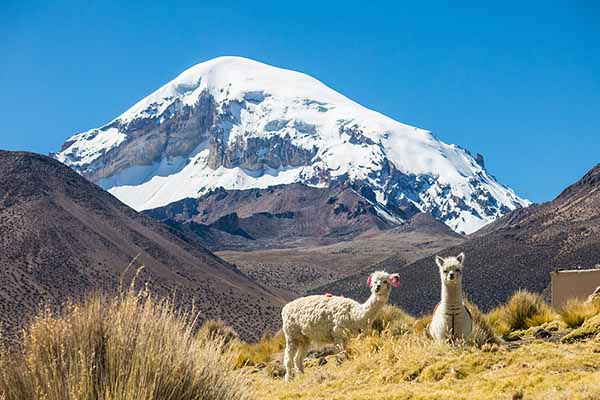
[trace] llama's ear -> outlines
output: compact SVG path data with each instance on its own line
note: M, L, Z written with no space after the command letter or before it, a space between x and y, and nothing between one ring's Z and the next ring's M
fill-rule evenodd
M461 252L456 258L459 263L462 264L464 263L465 256L464 252Z
M391 274L389 278L392 285L392 286L397 288L400 287L400 279L398 274Z
M435 261L438 267L443 268L444 263L444 259L441 257L437 255L435 257Z
M369 275L367 282L367 285L370 289L371 285L372 275L373 274Z

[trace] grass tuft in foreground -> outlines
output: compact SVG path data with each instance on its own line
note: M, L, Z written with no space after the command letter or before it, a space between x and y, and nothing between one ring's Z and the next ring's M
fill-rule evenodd
M171 302L154 300L147 292L138 293L129 292L115 298L108 298L100 295L90 298L82 304L68 306L62 317L47 313L37 318L23 335L21 347L14 349L5 349L0 352L0 398L7 400L77 400L81 399L140 400L176 399L181 400L220 400L253 398L242 371L233 370L233 355L223 351L222 341L214 340L203 335L194 335L193 328L194 322L188 316L177 312Z
M281 330L274 335L265 335L258 343L240 343L236 346L234 346L234 350L237 354L237 358L235 364L236 367L255 366L272 362L278 354L282 352L285 348L285 336Z

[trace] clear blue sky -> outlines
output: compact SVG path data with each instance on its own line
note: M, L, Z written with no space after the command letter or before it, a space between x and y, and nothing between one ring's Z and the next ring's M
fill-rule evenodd
M484 154L489 171L522 195L536 202L550 199L600 161L600 7L593 1L570 1L527 5L522 2L498 2L496 7L457 2L302 1L290 6L289 2L234 1L144 2L0 0L0 148L28 150L41 153L55 152L69 135L106 123L188 67L219 55L238 55L308 73L356 101L400 121L433 131L441 139Z

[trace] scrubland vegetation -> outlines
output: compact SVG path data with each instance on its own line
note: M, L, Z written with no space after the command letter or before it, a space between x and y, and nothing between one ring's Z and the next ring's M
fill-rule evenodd
M117 400L223 400L255 398L242 370L234 368L234 354L226 350L227 344L218 337L228 337L229 329L221 330L222 335L216 334L217 329L206 329L194 333L192 316L177 312L171 302L155 300L147 292L129 292L113 299L97 295L80 305L68 306L63 316L55 316L48 312L34 320L22 338L22 343L3 349L0 354L0 400L71 400L94 399Z
M573 300L555 311L538 295L519 291L505 304L486 314L469 304L476 326L474 338L467 343L435 343L425 335L428 317L415 318L392 306L386 306L373 324L373 329L353 339L346 355L335 354L330 347L309 352L305 373L286 385L281 378L284 372L281 361L285 340L280 332L251 344L241 342L233 330L220 321L207 321L197 330L192 315L178 313L170 302L157 300L145 292L137 293L130 292L115 298L95 296L80 305L70 305L60 317L47 312L35 319L17 344L10 343L0 352L0 400L128 399L462 399L600 399L600 306Z

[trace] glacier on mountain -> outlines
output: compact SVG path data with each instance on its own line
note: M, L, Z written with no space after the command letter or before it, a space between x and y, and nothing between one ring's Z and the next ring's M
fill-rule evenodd
M369 187L375 195L376 201L402 219L420 211L428 212L458 232L471 233L509 211L530 204L488 173L481 162L459 146L447 144L437 139L428 131L403 124L354 102L308 75L275 67L240 57L221 57L193 66L103 127L73 135L54 156L137 210L156 208L187 197L197 197L214 188L236 189L259 188L298 182L314 186L325 186L350 183Z

